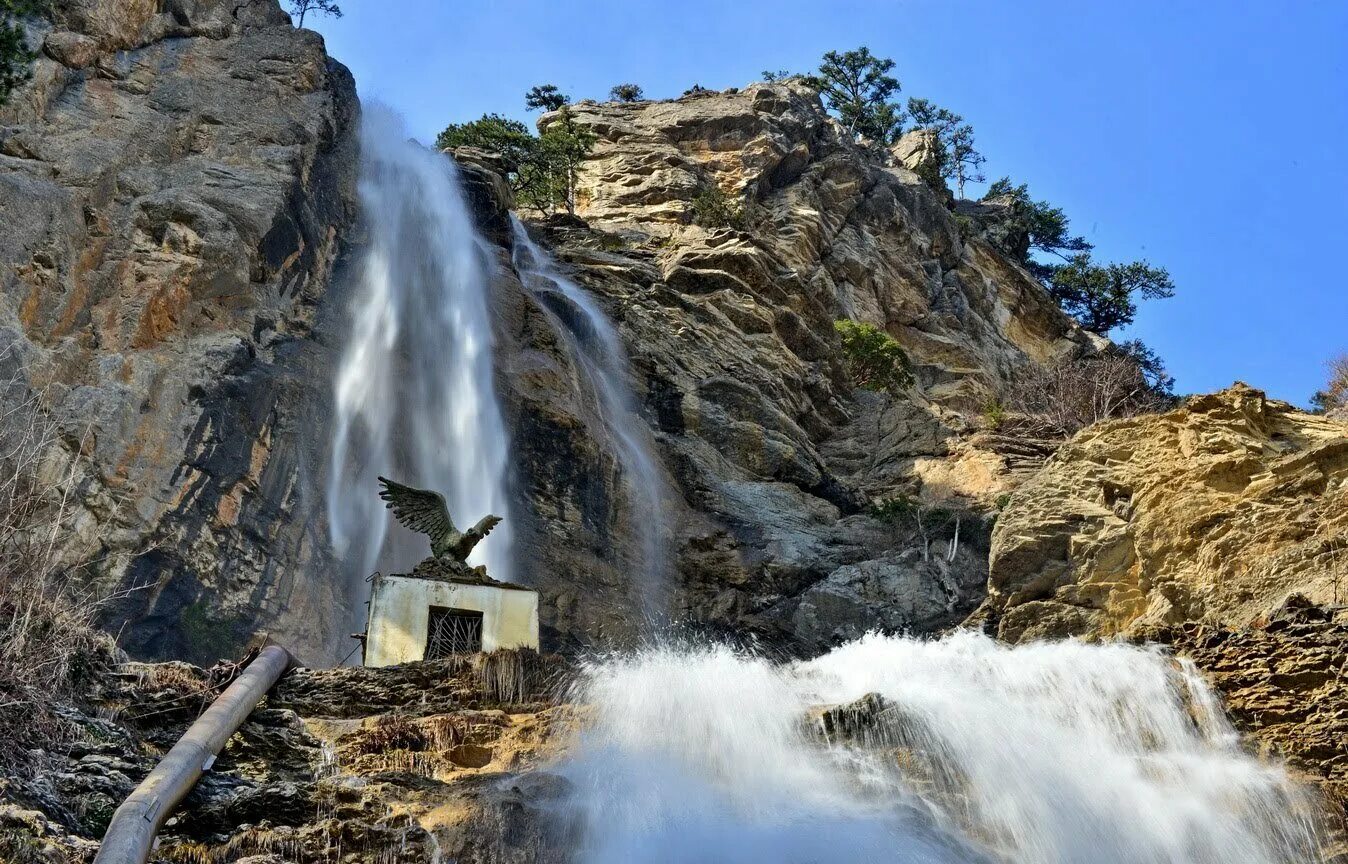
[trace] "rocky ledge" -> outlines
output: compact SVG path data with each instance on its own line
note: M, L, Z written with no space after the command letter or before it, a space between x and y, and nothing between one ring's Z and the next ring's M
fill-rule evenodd
M1348 606L1317 605L1300 595L1293 595L1272 615L1247 628L1195 623L1143 629L1138 635L1173 646L1179 654L1192 660L1217 690L1237 727L1250 738L1254 750L1283 759L1295 770L1322 789L1338 839L1337 855L1348 861Z
M554 860L538 852L565 844L543 840L552 823L537 812L565 786L560 778L534 770L564 744L570 709L557 703L552 689L565 668L559 659L523 651L375 669L297 670L284 679L242 727L166 827L153 860L165 864L224 864L244 860L306 864L344 860L403 860L540 861ZM0 861L78 863L89 859L113 811L230 678L228 665L207 672L183 663L127 664L107 673L83 704L66 715L83 729L82 741L65 752L40 753L41 769L25 778L0 778Z
M1095 424L1068 442L1010 498L993 531L988 599L975 618L1011 642L1049 636L1126 634L1145 626L1194 622L1239 628L1272 614L1292 592L1318 603L1340 603L1348 593L1348 423L1304 413L1244 384L1214 394L1194 397L1172 412Z

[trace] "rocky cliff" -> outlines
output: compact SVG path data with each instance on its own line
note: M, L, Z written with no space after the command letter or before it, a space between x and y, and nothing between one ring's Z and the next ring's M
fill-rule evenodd
M100 0L63 0L43 30L34 79L0 115L0 201L27 214L0 242L0 331L5 365L42 393L63 431L62 464L75 460L80 516L69 559L90 562L103 588L124 591L110 620L134 654L212 660L264 628L315 660L336 660L356 598L333 575L320 507L327 396L342 336L343 256L360 254L354 199L357 103L350 77L312 32L295 30L274 1L116 4ZM633 360L629 378L662 463L667 571L656 587L664 613L705 628L747 630L809 651L876 627L929 629L958 621L984 594L988 505L1005 484L1005 458L965 440L976 415L1018 365L1093 350L1094 341L910 171L855 146L806 89L785 83L630 105L580 103L573 116L599 140L580 174L580 219L533 226L614 320ZM497 372L519 461L514 516L521 572L542 590L549 643L622 640L636 631L642 604L633 515L613 443L574 359L513 268L507 194L498 176L464 164L483 234L496 245ZM896 396L854 389L846 377L834 320L870 321L898 339L912 360L917 383ZM899 494L959 513L935 532L872 518L870 504ZM740 228L693 225L694 199L712 187L744 209Z
M208 864L407 860L501 862L560 861L571 847L564 822L548 809L569 786L563 778L539 769L569 745L571 707L557 704L546 685L563 668L556 658L507 653L378 669L297 670L284 680L238 732L165 827L152 860L166 864ZM90 861L115 807L138 784L236 671L230 664L204 670L180 663L124 664L103 674L78 706L64 712L82 734L70 749L40 754L43 769L37 777L0 778L0 860L18 862Z
M311 337L354 211L356 96L348 70L328 57L317 33L296 30L274 0L123 2L62 0L35 36L42 46L32 79L0 113L0 208L10 219L0 242L0 372L37 388L62 429L63 461L78 453L74 499L80 509L68 554L71 561L92 561L104 588L124 592L109 626L127 624L122 639L134 653L208 659L235 649L257 627L272 627L294 645L324 646L339 598L319 567L325 536L297 504L307 488L305 448L322 442L305 413L309 390L328 376L327 350Z
M991 541L989 599L982 611L1002 637L1013 641L1046 636L1120 634L1155 625L1195 621L1239 627L1264 619L1293 592L1325 604L1342 603L1348 591L1348 423L1303 413L1243 384L1217 394L1193 398L1176 411L1098 424L1086 429L1058 450L1041 471L1015 492L999 519Z
M677 617L718 628L747 629L812 650L875 628L926 630L956 621L983 593L986 528L981 517L1000 490L1007 459L965 440L976 416L1018 366L1089 352L1096 344L1022 270L970 231L916 175L862 150L824 113L814 93L788 83L633 104L580 103L570 109L573 122L597 135L597 143L578 176L578 222L555 221L540 227L575 277L599 299L625 338L634 365L632 380L665 466ZM574 378L541 327L517 310L503 340L527 502L542 526L525 543L559 629L575 632L622 625L629 617L602 610L625 603L623 501L602 436L574 395ZM911 358L918 383L897 396L858 390L847 379L833 322L841 317L872 323L897 338ZM869 504L898 494L975 509L963 523L964 541L950 556L925 554L914 529L871 518ZM694 225L696 199L709 188L743 205L741 228ZM575 538L562 548L537 535ZM950 542L953 522L939 540Z

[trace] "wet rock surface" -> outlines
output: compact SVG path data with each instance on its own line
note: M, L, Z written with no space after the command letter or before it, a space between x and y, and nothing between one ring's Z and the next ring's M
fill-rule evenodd
M986 570L972 550L938 566L912 565L921 541L870 514L871 503L899 494L987 513L1003 488L1011 460L965 443L978 427L971 418L1002 390L1015 366L1093 351L1096 342L1059 311L1029 275L981 240L963 236L944 199L904 167L889 167L853 145L807 90L779 83L661 102L574 105L571 118L598 138L579 174L578 219L555 218L533 224L572 276L597 298L620 332L634 365L629 379L663 462L668 539L667 616L716 630L751 633L800 650L815 650L867 629L928 631L958 619L980 601ZM607 433L573 382L583 381L531 306L508 281L501 350L529 524L520 536L556 639L622 639L638 620L630 514ZM872 323L897 338L914 363L917 385L898 395L857 390L848 382L833 322L844 317ZM739 226L696 225L695 198L710 187L743 204Z
M1348 725L1348 607L1317 605L1297 594L1270 616L1251 627L1238 628L1194 623L1149 629L1144 636L1169 644L1196 664L1221 696L1236 725L1247 734L1258 749L1282 759L1321 787L1333 813L1344 855L1348 853Z
M981 599L985 565L965 552L936 567L910 565L915 540L868 515L872 502L899 493L988 513L1008 461L967 443L975 415L1018 365L1091 351L1097 345L1018 267L976 236L964 237L945 200L909 171L856 148L807 90L779 83L656 103L574 105L574 119L599 137L579 176L579 218L542 219L533 229L615 322L632 361L629 380L662 465L666 552L654 568L641 558L635 514L612 436L596 409L593 389L549 321L578 322L556 298L538 300L511 266L510 197L492 153L457 153L471 206L496 264L497 373L518 464L512 520L520 572L541 590L545 646L630 642L647 618L754 635L807 651L868 628L928 630L957 620ZM274 0L123 7L108 0L62 0L44 30L34 77L0 113L0 204L31 214L0 241L0 373L22 366L24 380L46 390L63 432L62 462L78 451L79 530L67 550L71 561L91 560L98 585L123 592L108 619L133 655L212 662L266 630L314 664L338 661L362 599L331 560L322 500L329 390L346 323L344 303L361 235L355 200L357 98L350 77L313 32L294 28ZM833 321L844 316L876 324L898 339L914 363L916 386L897 395L855 390L846 377ZM743 205L739 227L694 225L696 196L712 186Z

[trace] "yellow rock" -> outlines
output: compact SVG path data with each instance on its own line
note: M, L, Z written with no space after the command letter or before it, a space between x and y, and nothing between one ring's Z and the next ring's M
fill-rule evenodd
M996 622L999 635L1013 641L1056 635L1101 636L1128 632L1144 625L1196 620L1239 626L1263 617L1294 591L1320 603L1343 602L1348 593L1348 423L1307 414L1241 383L1226 390L1195 398L1174 411L1097 424L1080 432L1013 495L993 534L988 598L979 615Z

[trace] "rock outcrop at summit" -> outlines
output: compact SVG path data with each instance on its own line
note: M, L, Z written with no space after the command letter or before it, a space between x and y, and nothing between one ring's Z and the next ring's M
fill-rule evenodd
M1239 383L1226 391L1193 398L1177 410L1089 426L1058 450L1041 470L1014 493L992 536L988 601L978 615L1010 641L1049 636L1125 634L1142 627L1193 621L1238 628L1266 617L1294 592L1319 603L1342 603L1348 589L1348 423L1304 413Z
M667 470L676 616L716 627L746 629L815 650L874 628L927 630L954 622L977 603L983 589L986 528L975 512L962 521L962 541L949 553L954 523L943 526L939 554L925 553L912 525L896 527L869 516L869 504L892 495L989 511L1006 465L998 454L968 448L960 439L1019 366L1087 353L1098 347L1021 268L975 235L917 175L861 148L824 112L815 93L788 82L632 104L582 102L568 108L572 121L598 137L578 176L577 212L587 225L563 219L537 225L575 278L594 294L617 325L634 364L633 384ZM499 344L533 526L521 535L555 627L572 632L629 624L632 550L626 544L625 505L604 433L575 392L576 375L540 325L518 308L508 313ZM842 317L872 323L897 339L911 359L918 383L900 395L856 390L847 379L834 322ZM696 200L710 189L744 208L738 226L698 225ZM549 537L575 538L563 549Z
M32 78L0 112L0 208L8 219L0 238L0 380L15 377L40 392L60 428L63 462L78 451L73 500L80 509L68 551L70 561L93 561L103 587L127 590L110 624L126 623L122 641L135 653L210 660L236 648L254 629L270 626L294 645L313 649L329 638L337 585L308 573L326 541L298 504L306 486L304 448L316 442L302 409L316 381L326 381L330 362L313 336L317 312L354 213L356 97L348 70L328 57L317 33L295 29L274 0L201 0L163 3L56 0L49 22L35 33L42 47Z

